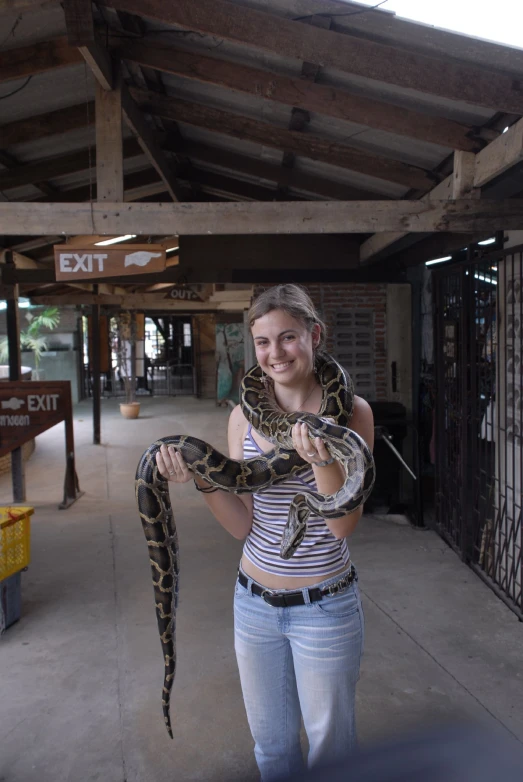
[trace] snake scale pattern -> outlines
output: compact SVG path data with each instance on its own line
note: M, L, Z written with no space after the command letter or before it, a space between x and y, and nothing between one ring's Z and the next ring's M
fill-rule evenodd
M218 488L235 494L252 493L288 478L307 464L292 447L292 428L297 421L307 423L312 438L319 436L325 439L330 454L342 464L345 472L344 485L333 495L323 495L317 492L303 492L294 497L282 540L280 555L288 560L296 551L306 534L308 518L311 512L324 518L337 518L355 510L364 502L372 490L375 474L372 453L363 439L348 427L353 409L353 386L350 378L336 361L324 354L317 360L317 377L323 389L322 405L317 415L301 412L286 414L278 406L258 364L243 377L241 392L241 405L244 414L258 433L275 446L268 453L245 460L230 459L202 440L186 435L164 437L153 443L144 453L137 468L135 486L138 508L149 551L157 618L165 666L162 706L166 726L171 739L170 698L176 665L175 625L179 583L179 558L177 532L169 495L168 482L161 476L156 465L156 455L162 444L171 445L180 451L190 470Z

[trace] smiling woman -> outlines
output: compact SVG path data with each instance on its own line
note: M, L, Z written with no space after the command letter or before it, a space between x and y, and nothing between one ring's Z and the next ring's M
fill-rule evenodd
M290 559L281 558L280 544L292 501L299 492L317 492L322 495L335 495L345 482L345 470L320 437L311 438L306 423L297 423L292 429L292 445L304 464L283 480L252 493L235 495L217 490L197 475L195 482L218 521L235 537L245 541L235 592L235 646L245 704L262 781L277 779L304 768L299 737L302 716L309 739L309 765L331 763L355 747L355 692L363 643L364 622L356 571L351 560L347 539L360 520L362 507L338 518L323 518L310 512L306 533L297 551ZM325 328L306 291L297 285L280 285L263 292L252 305L248 318L265 389L281 411L319 414L324 392L315 370L322 362ZM275 447L250 425L239 405L230 415L228 433L230 458L241 461L268 453ZM163 445L156 460L165 479L180 484L193 478L179 451ZM349 426L373 448L373 415L365 400L355 396ZM352 399L351 381L347 398Z

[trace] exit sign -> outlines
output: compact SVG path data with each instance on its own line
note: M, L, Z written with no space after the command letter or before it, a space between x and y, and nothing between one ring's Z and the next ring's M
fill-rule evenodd
M140 274L149 274L163 271L166 267L166 255L165 248L159 245L147 244L134 244L116 245L109 247L101 247L91 246L87 248L65 245L54 245L55 267L56 281L71 282L78 280L96 280L106 277L117 277Z

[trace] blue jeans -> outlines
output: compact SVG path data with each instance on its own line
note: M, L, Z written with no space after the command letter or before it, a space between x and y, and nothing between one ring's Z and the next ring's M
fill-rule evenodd
M356 580L344 591L313 603L309 602L307 588L301 590L307 602L301 606L274 608L250 590L253 582L250 578L246 588L236 582L234 604L235 648L246 711L255 746L255 757L264 782L302 771L304 766L300 743L301 715L303 720L309 743L308 767L334 762L349 753L356 745L355 716L355 691L363 648L364 621L359 590ZM323 588L337 582L342 576L338 575L315 585Z

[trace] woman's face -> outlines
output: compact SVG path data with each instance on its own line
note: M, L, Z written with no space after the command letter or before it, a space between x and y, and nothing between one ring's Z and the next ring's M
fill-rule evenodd
M255 346L256 356L259 364L265 373L278 383L286 385L291 385L301 382L309 376L313 370L313 349L319 343L320 327L315 324L311 333L303 322L294 318L280 308L271 311L254 322L251 330Z

